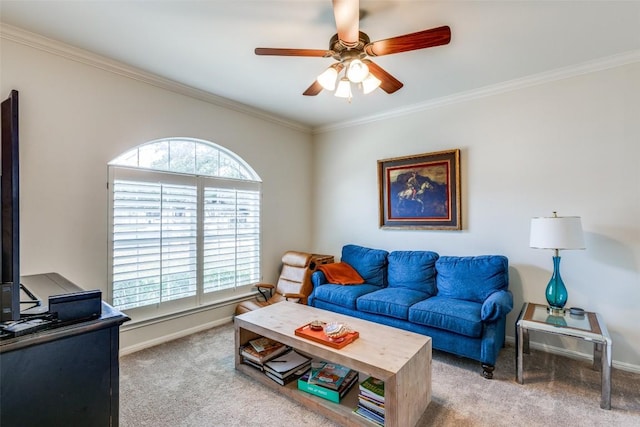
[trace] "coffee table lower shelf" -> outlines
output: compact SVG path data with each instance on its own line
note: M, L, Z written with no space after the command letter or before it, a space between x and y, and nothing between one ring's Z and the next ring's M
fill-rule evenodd
M358 386L354 385L352 389L341 399L340 403L335 403L322 398L300 390L297 387L297 381L293 381L286 385L281 386L253 367L241 363L236 369L246 375L256 380L293 400L297 401L310 410L314 412L319 413L341 425L350 426L356 426L371 427L375 425L353 413L358 403Z

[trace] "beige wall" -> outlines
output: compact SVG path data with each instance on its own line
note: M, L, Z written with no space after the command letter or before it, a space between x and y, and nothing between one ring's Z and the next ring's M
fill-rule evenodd
M20 114L21 220L21 271L23 275L55 271L86 289L102 289L104 298L108 296L107 257L107 163L118 155L139 144L158 138L177 136L200 138L220 144L240 156L252 166L263 180L263 231L262 240L264 280L271 281L277 277L282 253L288 249L310 250L311 182L311 135L306 131L297 130L224 108L91 66L2 38L0 94L4 100L12 88L19 91ZM221 318L228 320L232 312L233 304L206 314L200 314L123 333L123 347L140 345L146 341L200 327Z
M582 217L587 249L583 251L562 251L561 273L569 291L568 306L577 306L603 314L613 339L613 358L618 366L640 370L640 311L640 115L640 64L628 65L466 101L434 107L409 115L318 134L314 140L315 175L314 180L314 250L339 256L342 244L351 243L387 249L427 249L446 255L505 254L510 260L510 286L515 298L515 307L508 319L507 335L513 339L513 325L524 301L544 303L544 290L552 271L552 251L530 249L528 245L530 217L547 216L556 210L561 215L577 215ZM463 231L393 231L378 229L377 160L449 149L461 148ZM540 341L546 345L557 345L566 350L584 355L592 350L575 342Z

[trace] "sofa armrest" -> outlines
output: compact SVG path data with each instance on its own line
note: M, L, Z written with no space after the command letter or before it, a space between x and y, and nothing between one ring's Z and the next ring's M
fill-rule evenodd
M311 282L313 286L313 290L309 296L307 300L307 304L314 307L315 293L318 287L327 283L326 277L322 271L316 270L311 277Z
M481 320L487 322L493 322L507 315L513 308L513 297L510 291L506 290L500 290L489 295L481 307Z
M320 286L328 283L325 274L321 271L318 270L313 273L311 278L314 289Z

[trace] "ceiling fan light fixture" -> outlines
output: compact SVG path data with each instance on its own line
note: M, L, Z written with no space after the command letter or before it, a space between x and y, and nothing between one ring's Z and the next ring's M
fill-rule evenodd
M336 82L338 74L335 64L328 68L316 78L318 82L325 90L333 91L336 86Z
M376 89L381 85L381 80L380 80L373 75L374 74L369 73L367 77L362 81L362 89L364 94L368 94L372 92Z
M334 94L334 96L341 98L346 98L350 101L352 97L351 86L349 79L345 77L343 77L339 82L336 90Z
M392 94L403 87L403 83L368 58L419 50L449 44L451 40L451 28L446 25L375 41L371 41L368 35L360 30L359 24L363 15L359 5L359 0L332 0L335 21L337 32L330 38L328 49L272 48L254 48L255 55L269 55L295 57L312 57L333 58L336 62L310 85L302 94L306 96L317 96L323 89L334 90L337 84L336 96L350 99L351 93L350 83L354 83L365 93L370 93L378 87L388 94Z
M354 59L350 61L347 69L346 74L349 80L354 83L360 83L368 76L369 72L368 66L359 59Z

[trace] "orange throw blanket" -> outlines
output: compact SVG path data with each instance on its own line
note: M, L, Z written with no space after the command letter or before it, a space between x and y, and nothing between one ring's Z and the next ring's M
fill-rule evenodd
M332 263L320 265L317 268L324 273L329 283L334 284L348 285L355 284L363 284L364 280L352 266L344 262L339 262L337 263Z

